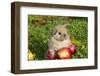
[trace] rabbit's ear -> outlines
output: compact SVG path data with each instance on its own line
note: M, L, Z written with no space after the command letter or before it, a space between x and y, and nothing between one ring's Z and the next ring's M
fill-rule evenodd
M65 28L69 28L70 24L64 24L63 27Z
M67 26L67 24L65 24L62 26L66 28Z
M53 28L52 35L54 35L58 32L54 29Z

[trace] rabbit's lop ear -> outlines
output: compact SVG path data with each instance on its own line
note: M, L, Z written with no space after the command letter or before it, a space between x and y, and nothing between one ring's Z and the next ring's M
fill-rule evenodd
M66 28L67 26L67 24L65 24L62 26Z
M63 24L63 27L65 28L70 24Z
M56 31L58 30L54 29L53 28L52 35L54 35L58 32Z
M69 28L69 25L71 24L64 24L63 27L65 28Z

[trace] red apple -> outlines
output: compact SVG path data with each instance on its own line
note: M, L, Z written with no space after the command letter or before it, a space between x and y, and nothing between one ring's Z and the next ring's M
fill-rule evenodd
M70 49L68 48L63 48L57 51L57 55L58 59L71 59L72 58L72 54Z
M47 51L47 59L50 60L56 59L56 56L52 55L51 52L52 51Z
M69 47L73 55L74 54L76 53L76 46L74 45L72 45Z

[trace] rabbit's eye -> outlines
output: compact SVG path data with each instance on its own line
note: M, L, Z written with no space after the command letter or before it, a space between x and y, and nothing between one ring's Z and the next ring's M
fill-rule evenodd
M60 35L61 35L60 31L59 34Z

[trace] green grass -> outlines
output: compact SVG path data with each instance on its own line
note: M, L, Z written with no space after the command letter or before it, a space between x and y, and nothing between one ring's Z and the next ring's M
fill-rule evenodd
M48 39L50 38L50 34L51 34L53 28L57 25L61 24L61 25L65 24L69 24L67 28L68 28L69 35L71 36L72 41L77 47L77 51L73 56L73 58L87 58L88 56L88 52L87 37L87 31L88 33L87 26L88 22L87 18L83 17L69 17L53 16L43 16L29 15L28 18L28 48L31 52L36 54L35 60L44 60L45 58L45 54L48 49Z

